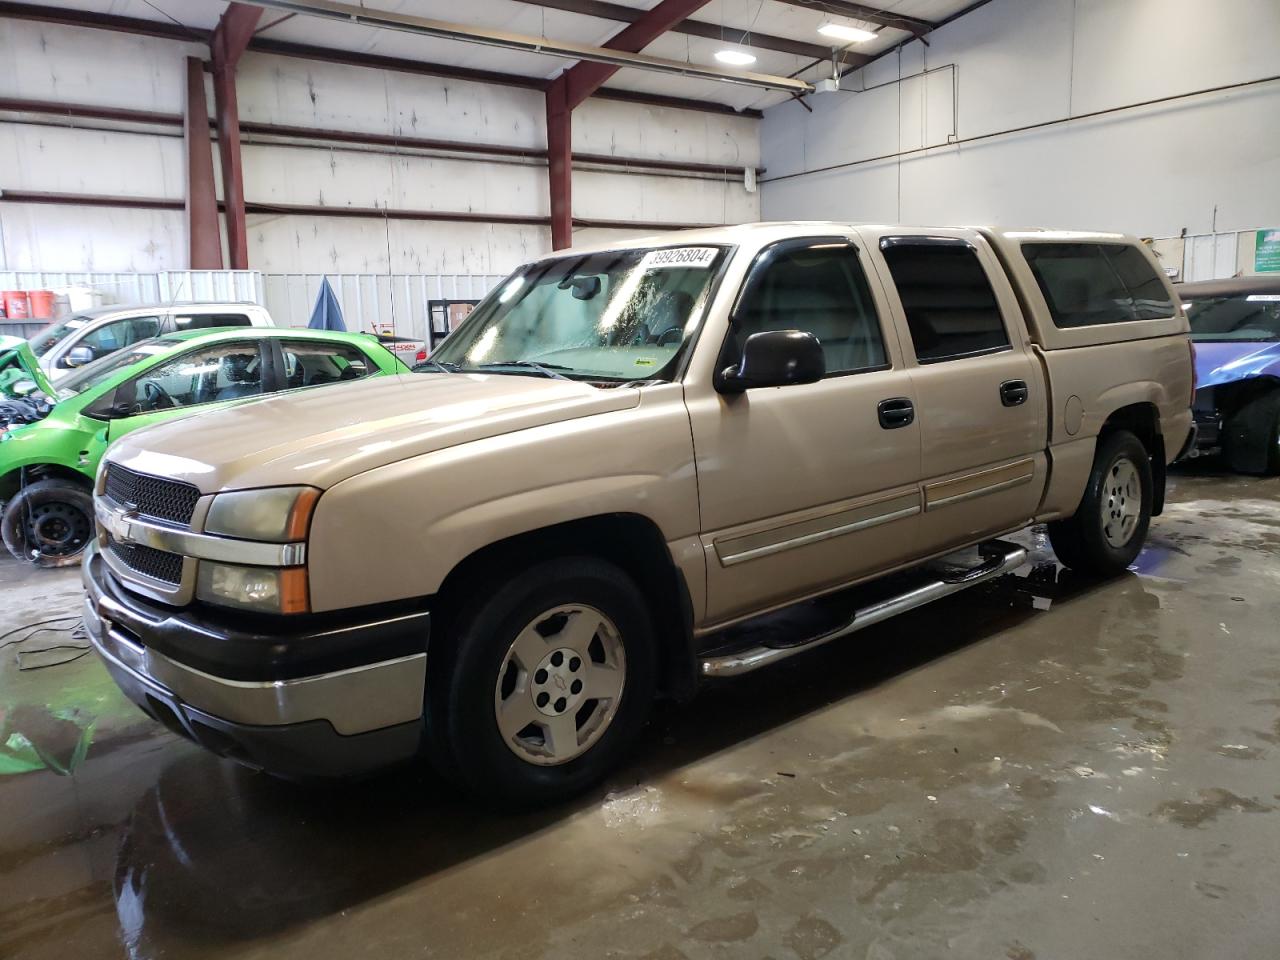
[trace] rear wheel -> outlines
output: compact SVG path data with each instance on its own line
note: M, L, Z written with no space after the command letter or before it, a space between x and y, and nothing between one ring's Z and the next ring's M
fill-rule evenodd
M647 718L654 694L655 658L653 628L640 591L625 573L608 562L584 558L565 558L543 562L479 590L453 621L453 627L432 647L446 647L430 674L427 707L439 767L485 800L506 807L529 807L564 799L600 780L621 761Z
M1137 556L1144 544L1150 521L1152 504L1152 470L1146 450L1134 435L1126 431L1115 431L1100 437L1085 493L1075 514L1067 519L1051 522L1048 526L1050 541L1060 561L1074 570L1100 576L1113 576L1125 570Z
M0 520L0 530L5 545L15 557L47 568L75 564L94 533L92 497L86 486L69 480L49 479L26 485L9 501Z

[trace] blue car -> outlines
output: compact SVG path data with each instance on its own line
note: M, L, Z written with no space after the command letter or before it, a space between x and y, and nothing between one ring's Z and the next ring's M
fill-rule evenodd
M1280 475L1280 278L1245 277L1181 284L1176 288L1187 309L1195 351L1197 384L1194 406L1198 437L1194 455L1221 451L1229 468L1240 473Z

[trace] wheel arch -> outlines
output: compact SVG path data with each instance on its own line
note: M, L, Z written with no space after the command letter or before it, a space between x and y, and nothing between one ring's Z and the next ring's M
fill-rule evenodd
M635 580L653 613L659 663L658 692L678 701L692 697L698 681L693 633L693 605L688 583L673 558L659 527L652 519L636 513L608 513L579 518L519 533L483 546L457 562L445 576L435 596L436 616L443 628L477 584L555 556L594 556L615 564Z
M93 478L74 468L61 464L36 461L11 468L0 476L0 501L8 500L15 495L25 486L47 479L61 479L81 484L88 490L92 490Z
M1199 388L1212 391L1212 400L1215 411L1224 418L1232 416L1247 404L1274 391L1280 391L1280 375L1263 374Z

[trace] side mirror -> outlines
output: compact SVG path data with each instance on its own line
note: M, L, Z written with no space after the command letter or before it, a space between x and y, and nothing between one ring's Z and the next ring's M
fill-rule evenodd
M822 379L825 374L825 359L819 340L810 333L797 330L760 332L750 335L744 344L741 358L737 364L727 367L716 376L715 388L722 393L738 393L751 388L811 383Z
M64 359L64 364L68 367L75 368L83 366L93 362L96 358L95 352L91 347L83 346L79 346L71 349Z
M38 390L38 385L34 380L26 379L23 379L13 382L10 388L13 394L17 397L21 398L29 396Z

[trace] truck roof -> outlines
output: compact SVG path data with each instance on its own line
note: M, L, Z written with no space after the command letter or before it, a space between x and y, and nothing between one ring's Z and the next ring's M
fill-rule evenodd
M888 233L898 230L963 229L1001 237L1013 241L1032 239L1078 242L1133 242L1134 238L1122 233L1098 231L1070 231L1036 227L1024 228L972 225L916 224L896 224L850 221L762 221L741 224L687 229L580 246L558 251L544 258L602 251L673 245L738 243L791 236L802 236L815 230L856 228L875 232Z

